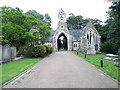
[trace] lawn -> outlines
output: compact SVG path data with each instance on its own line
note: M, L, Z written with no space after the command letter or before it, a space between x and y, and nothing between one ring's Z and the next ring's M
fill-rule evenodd
M41 60L42 59L36 58L38 59L32 58L33 59L29 58L25 58L23 59L22 59L18 61L11 62L1 65L0 64L0 68L2 68L2 72L0 72L0 75L2 75L2 84L8 81L18 75L22 72L24 71L35 64Z
M78 55L82 58L84 59L95 66L96 67L104 72L113 78L119 80L120 82L120 78L117 78L120 77L120 75L118 76L118 69L120 72L120 68L119 70L118 67L114 66L114 64L110 62L104 61L104 66L102 69L100 66L100 58L102 57L106 57L106 55L104 54L88 55L86 56L88 57L84 58L85 55L80 53ZM77 52L75 51L72 53L77 54Z

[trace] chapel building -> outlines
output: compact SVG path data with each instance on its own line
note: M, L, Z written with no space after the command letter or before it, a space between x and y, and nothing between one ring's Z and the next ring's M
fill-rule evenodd
M51 34L49 38L46 40L45 45L47 45L53 47L54 51L66 50L69 51L81 49L82 50L86 50L87 52L87 54L95 54L100 51L100 39L101 37L98 32L95 28L93 24L90 22L86 23L88 24L80 30L68 30L67 28L66 19L66 15L64 11L63 10L62 8L58 14L58 25L56 30L51 30Z

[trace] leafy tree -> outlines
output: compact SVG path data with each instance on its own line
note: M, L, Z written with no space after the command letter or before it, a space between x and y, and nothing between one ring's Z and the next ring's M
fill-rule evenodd
M45 16L39 13L35 10L30 10L25 13L27 15L31 15L35 17L37 19L41 21L50 25L51 27L51 16L50 18L49 14L45 14Z
M111 42L112 41L120 47L120 0L119 2L115 2L111 4L113 5L109 8L110 10L108 13L109 17L107 21L109 26L109 32L107 36L107 40L108 38Z
M43 15L38 13L36 10L30 10L25 13L25 14L34 16L36 18L41 21L43 21L44 17Z
M19 49L20 47L24 47L25 48L29 46L30 44L31 43L35 41L35 40L40 40L41 44L44 43L44 42L50 34L50 26L48 24L44 23L41 21L37 19L33 16L24 14L24 13L21 12L23 11L18 8L13 9L15 8L13 8L4 6L5 7L0 7L2 16L1 19L2 17L2 23L1 21L2 27L2 36L0 37L3 37L2 44L6 44L7 43L11 45L11 46L15 46ZM36 29L34 30L38 29L38 32L34 32L37 33L37 35L31 34L30 31L32 29ZM37 36L37 39L36 38ZM39 38L41 39L38 39Z
M67 18L67 22L66 20L68 30L76 29L80 29L86 25L86 19L85 21L81 15L77 16L75 16L75 15L71 13L69 17Z
M107 42L101 43L101 48L100 48L102 52L107 53L116 53L117 49L117 47L115 43L110 41L105 41Z
M49 15L50 14L45 14L44 18L44 22L50 25L51 27L51 19Z

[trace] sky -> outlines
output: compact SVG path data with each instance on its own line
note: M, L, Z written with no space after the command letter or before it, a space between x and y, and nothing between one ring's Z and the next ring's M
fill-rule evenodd
M106 17L106 11L108 11L108 7L112 4L108 2L107 2L104 0L0 0L0 7L7 5L5 6L14 7L12 8L18 7L25 12L29 10L35 10L39 13L45 15L43 14L48 13L50 16L52 21L52 25L50 26L54 29L53 30L57 29L58 18L57 15L62 7L66 14L66 17L70 16L69 15L69 13L73 13L75 16L80 15L82 15L84 19L85 18L91 18L95 19L95 18L99 19L104 22L107 18Z

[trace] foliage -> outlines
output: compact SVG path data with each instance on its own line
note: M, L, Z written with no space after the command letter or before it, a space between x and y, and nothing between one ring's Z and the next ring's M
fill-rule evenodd
M35 41L40 42L40 44L43 44L45 40L49 37L50 33L50 25L47 24L41 21L40 20L40 19L38 20L39 19L31 15L27 15L22 12L23 11L18 8L13 9L15 8L13 8L4 6L5 7L0 7L1 11L1 13L0 13L2 17L1 16L2 22L0 24L2 24L2 36L1 36L3 40L2 39L2 44L6 44L6 43L10 45L11 46L16 46L19 50L19 48L23 47L23 49L29 46L29 45L33 45L31 43ZM31 29L33 29L37 32L31 33L30 33ZM38 15L39 18L39 16L38 13L36 12L37 14L34 15ZM42 17L42 16L41 14L41 19L44 19Z
M53 47L49 47L49 53L51 54L53 51Z
M84 54L79 53L78 56L79 56L87 61L92 64L99 69L100 69L104 72L109 75L113 78L118 80L119 82L120 80L119 76L120 78L120 74L118 77L118 70L119 70L113 63L105 61L104 63L104 67L102 69L100 66L100 59L101 57L105 57L107 55L102 54L92 55L87 55L86 59L85 57L84 59ZM75 51L72 53L77 54Z
M51 54L53 52L53 48L49 46L46 46L45 44L46 51L46 55Z
M72 15L68 17L66 22L67 24L67 26L68 30L79 29L80 29L85 26L87 21L83 19L83 17L81 15L77 16Z
M44 17L43 15L38 13L36 10L30 10L25 13L25 14L34 16L36 18L41 21L43 21Z
M116 53L117 49L117 48L116 44L110 41L105 41L107 42L102 43L100 48L102 52L107 53Z
M107 40L108 38L109 40L114 42L114 43L120 47L120 0L117 4L117 2L111 4L113 5L109 8L110 10L108 13L108 20L105 22L108 24L109 28L109 32L107 36Z
M19 52L19 54L22 54L26 56L27 57L44 57L49 54L53 52L53 51L52 47L40 45L38 46L30 47L24 51Z
M51 26L51 16L50 18L49 14L45 14L44 18L44 22Z
M2 84L13 78L18 75L25 70L32 66L36 63L40 61L42 59L38 59L32 58L33 59L27 58L23 59L22 59L18 61L11 62L1 65L0 64L0 68L2 68L2 72L0 72L0 75L2 75Z
M33 47L29 47L28 50L27 50L25 55L28 57L44 57L46 54L46 48L43 46L37 46Z
M28 32L26 32L26 30L19 25L14 24L10 22L6 23L3 23L2 26L2 30L3 32L2 33L4 37L3 38L4 41L3 44L8 43L10 44L8 45L19 47L21 44L21 46L28 45L30 41L31 42L32 42L34 37Z
M51 18L47 12L44 16L41 14L40 14L35 10L30 10L25 13L27 15L31 15L35 17L37 19L45 23L46 23L51 26Z

